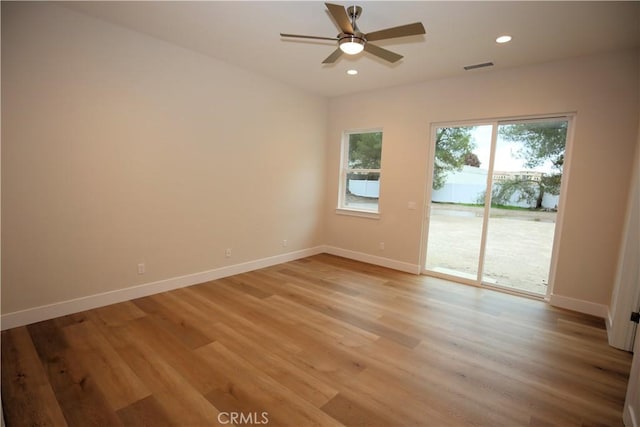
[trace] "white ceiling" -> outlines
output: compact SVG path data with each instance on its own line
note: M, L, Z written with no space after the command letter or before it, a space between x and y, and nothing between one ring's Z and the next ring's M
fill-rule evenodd
M614 2L509 2L361 1L357 2L364 10L357 24L364 33L421 20L426 29L426 35L381 41L376 44L403 55L404 59L395 64L390 64L364 53L351 57L344 55L333 65L320 64L336 47L332 41L302 41L280 38L279 32L334 37L339 32L322 2L310 1L299 2L245 1L221 2L94 2L64 2L68 7L256 72L316 94L333 96L469 73L484 73L492 70L640 46L640 1ZM464 71L462 66L491 61L496 65L491 69ZM513 41L504 45L497 44L494 39L501 34L512 34ZM350 68L358 69L359 75L352 77L345 73ZM343 5L354 4L334 1Z

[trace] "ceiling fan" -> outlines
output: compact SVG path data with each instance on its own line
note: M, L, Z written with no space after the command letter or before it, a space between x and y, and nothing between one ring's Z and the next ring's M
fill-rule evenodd
M340 29L341 33L334 37L324 37L290 34L280 33L280 37L286 37L308 39L329 40L338 42L338 48L321 63L328 64L334 63L343 53L351 55L359 53L363 50L389 62L394 63L403 58L403 56L382 48L369 42L408 36L426 34L423 24L419 22L385 29L368 33L362 33L357 26L356 21L360 16L363 9L359 6L351 6L346 9L340 5L325 3L326 7Z

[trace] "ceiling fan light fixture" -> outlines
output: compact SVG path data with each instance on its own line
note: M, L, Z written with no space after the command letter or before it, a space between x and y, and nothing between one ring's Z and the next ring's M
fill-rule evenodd
M365 41L362 39L353 35L348 35L348 36L341 38L339 42L339 47L345 54L354 55L359 53L364 50L364 45Z

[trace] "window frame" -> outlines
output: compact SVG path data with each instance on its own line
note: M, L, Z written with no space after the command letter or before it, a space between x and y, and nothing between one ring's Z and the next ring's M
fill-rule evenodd
M339 180L337 205L336 212L338 214L362 217L366 218L377 219L380 217L381 209L380 202L382 190L381 188L382 174L382 144L380 148L380 169L349 168L349 148L350 136L354 134L381 133L384 141L384 133L382 128L368 128L366 129L346 130L342 132ZM353 207L346 204L346 194L347 178L350 173L378 174L378 180L380 187L378 197L377 210Z

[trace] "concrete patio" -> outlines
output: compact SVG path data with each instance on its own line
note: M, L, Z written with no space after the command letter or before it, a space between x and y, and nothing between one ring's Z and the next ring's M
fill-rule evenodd
M555 225L556 213L513 210L493 209L489 223L483 278L485 282L499 286L513 288L544 295L547 291L548 278ZM477 273L483 213L483 208L446 204L434 204L431 213L427 259L427 269L474 279Z

